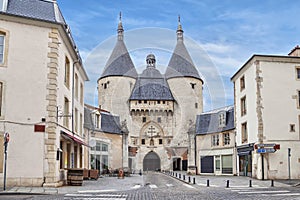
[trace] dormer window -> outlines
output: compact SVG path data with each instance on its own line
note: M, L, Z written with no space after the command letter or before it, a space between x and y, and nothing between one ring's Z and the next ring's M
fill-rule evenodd
M226 125L226 112L220 112L219 115L219 127L225 127Z
M7 8L7 4L8 0L0 0L0 11L5 12Z
M97 114L95 116L95 126L96 128L100 128L100 116L101 115Z

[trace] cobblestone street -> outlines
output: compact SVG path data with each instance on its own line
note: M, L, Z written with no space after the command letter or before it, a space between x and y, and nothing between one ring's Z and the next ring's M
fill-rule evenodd
M77 200L82 199L105 200L161 200L177 200L206 199L210 200L237 199L245 200L256 199L262 200L267 199L277 200L286 199L300 199L300 195L299 188L291 185L277 182L274 183L274 187L271 187L270 181L260 181L246 177L220 176L195 176L196 184L188 183L182 179L184 173L182 172L177 172L177 178L181 174L181 179L176 178L175 174L171 176L167 173L150 172L143 175L144 176L135 175L121 179L114 177L104 177L97 180L99 181L85 181L82 187L65 186L57 189L52 189L50 193L45 192L38 195L33 191L38 191L38 188L31 188L32 193L25 193L25 189L30 190L30 188L20 188L20 190L15 189L16 193L8 192L1 192L0 199L30 199L34 200L41 199L51 199ZM210 179L209 187L204 183ZM229 187L227 187L227 180L231 181ZM249 188L249 179L253 184ZM191 181L195 177L191 177ZM188 175L185 179L188 180Z

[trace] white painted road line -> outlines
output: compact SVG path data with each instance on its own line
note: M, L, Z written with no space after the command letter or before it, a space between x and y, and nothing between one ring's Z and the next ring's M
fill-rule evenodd
M171 184L166 184L168 188L169 187L173 187L175 185Z
M91 194L93 193L89 194L78 194L75 193L71 194L67 194L64 196L69 197L89 197L91 196L96 197L100 197L104 198L104 197L108 198L106 197L113 198L125 198L129 195L123 194Z
M152 189L158 188L156 185L150 185L148 186Z
M184 186L189 188L196 189L192 186L187 184L183 184Z
M284 193L282 194L273 194L269 195L265 194L262 196L300 196L300 193Z
M291 192L286 190L283 190L279 191L254 191L240 192L237 193L241 194L264 194L279 193L287 193Z
M136 185L131 188L133 189L137 189L141 187L141 185Z
M107 190L86 190L78 191L78 193L94 193L109 192L114 192L118 190L113 189L109 189Z

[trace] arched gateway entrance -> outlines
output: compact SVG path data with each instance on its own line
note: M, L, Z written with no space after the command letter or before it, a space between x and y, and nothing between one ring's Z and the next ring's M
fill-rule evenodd
M148 170L151 171L160 170L160 160L159 156L154 152L153 151L149 152L144 158L143 163L143 169L144 171Z

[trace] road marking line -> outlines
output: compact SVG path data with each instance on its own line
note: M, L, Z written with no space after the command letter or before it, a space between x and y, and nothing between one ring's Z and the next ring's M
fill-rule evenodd
M284 193L282 194L270 194L272 195L263 194L263 196L300 196L300 193Z
M203 184L199 183L196 185L203 186L207 187L207 184ZM218 187L220 186L214 185L209 185L209 187Z
M189 188L196 189L192 186L187 184L182 184L185 186Z
M111 198L101 197L97 198L96 196L96 198L92 197L90 198L86 198L89 200L126 200L126 198ZM72 198L72 200L82 200L82 198Z
M78 193L94 193L109 192L114 192L118 190L114 189L108 189L106 190L86 190L78 191Z
M133 189L137 189L141 187L141 185L136 185L132 187Z
M150 188L154 189L155 188L159 188L155 185L151 185L153 184L149 185Z
M175 185L171 184L166 184L168 188L169 187L173 187Z
M287 193L291 192L286 190L283 190L279 191L255 191L241 192L237 192L240 194L257 194L272 193Z
M95 194L78 194L72 193L74 194L67 194L64 196L71 197L86 197L90 196L97 197L109 197L114 198L112 197L117 198L126 197L129 195L123 194L97 194L99 195Z

